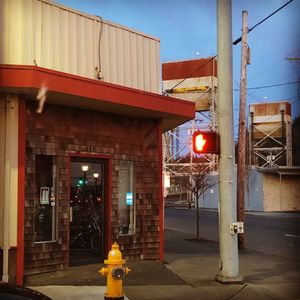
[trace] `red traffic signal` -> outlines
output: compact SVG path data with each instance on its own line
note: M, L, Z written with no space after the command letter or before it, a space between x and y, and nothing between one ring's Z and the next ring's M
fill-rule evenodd
M193 151L198 154L219 154L219 136L216 132L212 132L196 131L193 135L193 141L192 139L193 145Z

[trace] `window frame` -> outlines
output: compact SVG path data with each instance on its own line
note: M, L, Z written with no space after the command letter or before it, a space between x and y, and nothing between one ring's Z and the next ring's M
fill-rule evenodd
M57 156L53 155L41 154L35 154L35 163L34 167L35 169L34 192L34 198L33 217L34 215L33 224L33 243L36 244L53 243L58 241L58 212L57 189L58 183L57 176L58 178L57 167L57 160L58 162ZM52 177L51 179L52 185L49 190L49 198L51 209L51 239L37 240L36 227L37 227L36 220L37 215L40 208L41 203L40 194L41 188L45 188L44 184L39 187L37 185L37 177L39 173L37 170L37 161L38 157L44 157L51 158L51 173ZM52 202L54 204L52 207Z
M131 236L135 235L136 231L136 200L135 196L134 175L134 165L132 161L124 161L119 165L118 170L118 196L119 194L118 203L117 220L118 226L117 231L118 229L118 236ZM128 233L123 233L120 229L121 226L119 218L120 200L121 191L120 182L120 174L122 170L129 170L129 191L126 192L132 192L132 205L130 206L129 215L129 224Z

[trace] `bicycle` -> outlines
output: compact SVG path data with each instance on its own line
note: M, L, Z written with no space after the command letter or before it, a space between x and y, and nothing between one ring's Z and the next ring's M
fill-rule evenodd
M80 248L82 249L87 248L91 248L93 251L98 253L101 247L102 241L102 236L100 227L97 221L101 218L98 216L93 216L90 223L86 225L81 225L79 226L79 230L74 231L74 230L70 232L70 245L71 245L75 248Z

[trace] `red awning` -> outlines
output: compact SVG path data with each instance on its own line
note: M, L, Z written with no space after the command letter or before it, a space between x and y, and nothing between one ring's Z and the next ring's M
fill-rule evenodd
M143 118L161 118L164 132L194 118L195 110L195 104L191 102L135 89L78 76L34 66L18 65L0 65L0 91L20 94L24 94L30 99L35 99L38 91L43 84L48 88L47 102L57 104L95 110L104 112Z

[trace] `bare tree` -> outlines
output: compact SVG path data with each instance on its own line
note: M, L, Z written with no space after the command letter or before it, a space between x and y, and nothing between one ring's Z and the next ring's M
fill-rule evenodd
M191 192L194 197L196 204L195 202L196 208L196 238L200 240L199 221L199 216L200 212L199 205L199 201L200 196L204 196L205 192L215 184L212 179L213 179L211 173L211 169L209 165L205 163L198 163L191 166L189 175L190 179L187 189Z

